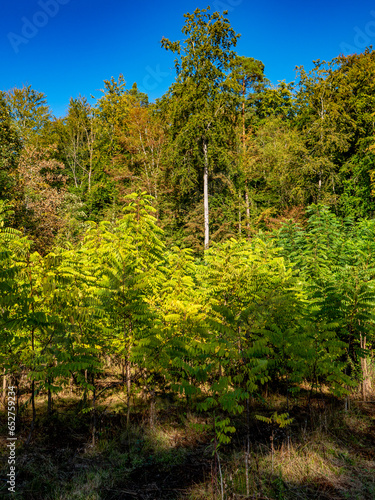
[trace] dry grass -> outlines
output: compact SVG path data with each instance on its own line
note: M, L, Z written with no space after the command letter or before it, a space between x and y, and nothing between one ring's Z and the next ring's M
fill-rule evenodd
M363 500L373 500L375 496L375 404L352 401L351 410L347 412L342 410L342 405L333 409L328 405L312 402L311 414L299 413L295 407L296 421L288 431L276 442L274 453L269 440L270 429L264 426L257 431L252 427L251 449L248 458L247 483L246 478L246 460L244 447L222 453L225 496L226 500L245 499L274 499L297 500L315 499L334 500L338 499ZM193 487L187 497L190 500L221 499L218 474L213 484L210 477L205 483ZM282 396L275 397L273 409L282 407Z
M219 475L212 456L212 431L209 418L186 409L185 403L180 399L156 398L154 425L150 425L148 400L134 398L131 416L131 427L126 429L125 395L120 391L107 393L97 408L97 442L92 446L90 429L91 415L79 412L79 395L70 396L69 391L55 399L55 412L50 419L46 414L46 400L42 397L38 398L38 423L31 446L25 448L22 444L27 437L30 420L30 407L19 417L17 460L17 494L13 498L31 500L113 500L117 499L162 500L172 499L199 500L220 499ZM245 499L324 499L373 500L375 496L375 403L352 400L351 410L345 413L343 403L330 398L324 392L307 407L307 397L302 395L291 403L290 415L295 419L290 428L280 431L276 429L273 454L270 443L271 427L255 419L256 414L268 415L275 411L285 411L286 398L279 394L269 394L266 406L253 401L251 420L247 483L246 479L245 440L247 431L245 415L238 417L235 423L238 430L230 445L220 450L225 500ZM6 428L0 432L0 448L5 451ZM6 454L2 454L1 467L3 478L7 473ZM0 485L0 498L6 498L3 481Z

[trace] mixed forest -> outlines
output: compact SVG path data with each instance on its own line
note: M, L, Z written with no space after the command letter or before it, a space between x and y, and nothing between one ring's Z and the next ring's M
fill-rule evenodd
M5 409L7 386L15 387L19 466L16 498L58 499L173 498L375 498L374 417L373 404L375 318L375 53L370 47L362 53L314 61L312 71L297 67L295 82L274 85L267 79L263 62L236 53L237 35L225 14L199 9L185 16L181 41L161 40L161 45L175 57L176 78L165 95L153 102L123 75L104 81L100 96L93 102L82 95L70 99L66 116L57 118L51 114L45 93L28 86L0 91L0 365ZM6 477L6 457L1 470ZM5 481L0 491L7 494Z

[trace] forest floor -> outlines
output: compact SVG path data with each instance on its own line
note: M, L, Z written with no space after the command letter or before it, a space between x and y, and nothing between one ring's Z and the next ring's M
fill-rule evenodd
M40 500L138 500L269 499L328 499L373 500L375 496L375 394L366 403L352 396L349 410L345 411L343 401L320 393L310 401L303 391L290 405L289 413L293 420L288 428L280 429L257 419L256 415L270 416L274 411L285 412L286 398L278 394L268 396L267 402L260 398L251 402L249 414L236 417L234 422L237 430L230 444L219 448L219 462L213 458L212 423L207 416L189 411L183 401L161 396L157 397L151 425L149 407L140 400L133 405L130 420L130 426L126 426L125 395L113 394L101 400L96 411L96 429L95 444L92 440L93 412L82 412L79 397L59 396L55 398L52 415L47 415L46 401L38 397L36 426L29 444L25 445L29 432L31 416L29 407L20 412L17 424L16 470L16 494L8 494L6 480L9 469L5 415L2 408L0 435L0 498Z

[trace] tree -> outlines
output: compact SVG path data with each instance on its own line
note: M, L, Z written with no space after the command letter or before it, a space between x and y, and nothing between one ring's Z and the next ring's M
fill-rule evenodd
M16 216L20 219L19 223L28 232L32 234L37 246L38 250L44 253L51 244L54 237L64 224L60 216L59 211L64 199L66 178L63 164L54 159L55 148L46 148L42 151L32 146L24 148L20 157L18 168L20 195L16 208Z
M315 178L315 191L314 202L330 204L337 204L341 180L338 174L342 165L347 163L345 170L352 170L347 161L363 142L364 136L373 131L373 110L374 100L373 82L367 78L374 64L374 56L368 51L360 56L340 56L329 62L317 60L313 69L308 74L303 67L298 68L299 74L298 91L296 95L296 112L295 123L304 133L307 145L311 153L310 169Z
M73 179L75 187L82 191L84 190L91 191L93 172L95 160L95 143L98 130L98 125L93 110L85 97L80 96L75 99L71 97L67 116L59 127L61 144L64 152L64 157Z
M240 170L242 174L245 174L245 196L246 208L247 230L249 232L250 221L249 223L250 215L249 197L248 186L248 181L246 173L245 159L246 151L246 101L250 98L249 93L252 89L254 92L264 79L264 67L263 63L253 58L238 56L236 62L237 78L241 86L242 100L242 111L241 109L242 120L241 143L242 147L240 153ZM239 228L239 232L241 235L241 228Z
M138 89L137 84L138 83L134 82L131 89L127 91L128 94L135 98L136 102L140 104L139 105L143 107L147 107L149 104L148 98L147 94L142 92Z
M111 340L109 348L121 358L125 372L128 410L127 419L129 424L130 409L132 353L133 347L142 336L149 335L154 318L147 300L157 286L160 274L159 267L162 260L163 244L159 236L162 231L156 226L154 217L149 213L155 211L150 203L151 197L143 193L134 193L127 197L128 205L124 207L125 215L113 225L108 221L102 221L97 227L94 223L87 232L84 243L81 249L83 256L87 255L89 264L85 267L95 278L98 289L97 294L107 318L107 328L111 333Z
M349 385L349 380L340 373L344 368L355 380L361 367L363 374L364 387L368 384L365 358L369 353L365 344L373 345L374 333L374 324L373 309L375 301L374 284L374 221L362 221L355 225L351 219L347 218L341 221L323 205L311 205L307 211L309 217L305 229L289 224L281 228L279 242L284 248L284 253L294 265L295 272L299 274L300 281L305 289L310 307L309 315L312 323L311 336L314 345L310 345L309 349L314 352L315 360L311 367L313 382L318 383L318 376L330 374L328 380L339 389L339 384ZM341 357L330 367L335 353Z
M103 95L98 99L96 113L102 127L101 142L101 149L103 156L106 156L109 161L113 162L114 158L122 151L118 141L118 136L123 134L127 128L129 111L132 102L136 99L126 91L126 83L123 75L120 74L117 82L113 77L109 80L104 80L104 87L101 91Z
M240 86L232 71L237 57L233 50L239 37L231 27L228 20L217 12L211 14L208 9L196 9L194 13L184 15L186 21L182 31L186 37L183 42L172 42L163 37L161 45L179 56L175 62L177 77L176 81L170 88L164 101L170 108L170 129L172 145L176 152L174 163L184 165L178 169L176 178L186 180L186 189L195 185L200 174L203 173L204 213L204 249L209 248L209 174L215 171L218 163L226 164L224 154L235 135L236 110L240 103Z
M245 151L245 119L246 115L245 111L246 107L246 98L251 97L248 95L251 90L256 90L264 79L264 64L260 61L248 57L238 56L235 62L236 66L237 79L238 79L241 86L242 102L242 108L241 112L242 116L242 146Z
M13 198L12 189L14 188L16 181L15 177L17 161L21 147L20 139L12 123L9 106L6 101L5 94L0 91L0 176L0 196L1 200Z
M7 100L9 104L16 129L23 142L28 143L33 142L35 146L40 142L42 133L49 123L51 116L48 104L44 93L35 90L28 86L24 86L20 89L14 88L7 93Z
M117 169L113 168L111 172L116 181L126 182L125 186L117 187L121 195L123 190L127 193L136 189L147 190L148 194L154 197L156 202L158 202L159 194L159 189L161 186L161 166L162 156L165 139L164 128L159 116L151 106L146 107L137 101L129 110L129 123L126 129L119 131L119 143L123 150L122 160L118 165Z
M306 204L312 194L308 192L309 186L309 156L302 135L287 122L278 117L271 117L264 120L252 137L245 156L247 176L252 205L258 205L258 216L266 211L279 212L291 207Z

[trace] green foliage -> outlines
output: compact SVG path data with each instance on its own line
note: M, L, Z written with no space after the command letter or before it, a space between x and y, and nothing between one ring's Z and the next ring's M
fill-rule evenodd
M19 88L14 88L7 93L7 101L11 111L11 115L18 134L24 143L32 143L36 146L46 131L51 117L45 94L33 89L30 85Z
M179 56L175 62L177 77L162 102L170 126L168 131L170 135L171 161L173 165L173 183L179 186L182 195L198 191L204 192L204 221L205 249L209 246L208 177L225 178L231 167L229 148L235 141L235 115L241 101L238 69L236 66L238 59L233 49L239 37L231 27L228 19L216 12L210 14L209 9L196 9L193 14L184 15L186 21L182 31L186 37L183 42L172 42L164 38L161 42L163 47Z
M294 87L293 83L287 83L283 81L276 86L269 86L262 88L260 88L256 94L250 97L249 104L252 108L255 108L256 116L262 120L269 117L278 117L284 119L291 119L294 117L296 110L296 105L294 101Z
M165 95L153 105L136 86L126 90L124 75L105 81L101 95L92 106L85 97L71 98L66 116L52 121L45 95L28 87L0 93L0 366L18 385L23 379L35 410L35 398L46 391L50 398L73 382L83 393L83 411L96 420L96 402L103 390L99 383L108 363L116 365L114 386L123 385L127 395L128 421L132 394L147 395L151 414L157 391L186 399L186 405L213 415L215 451L234 434L233 417L242 413L250 398L263 390L283 386L290 395L308 381L312 393L325 385L339 398L365 377L364 360L371 355L375 339L375 296L374 151L374 51L367 49L363 54L337 57L330 62L318 61L308 74L301 66L297 84L282 82L274 89L265 78L263 63L251 57L239 57L234 50L239 39L226 16L207 8L186 14L182 41L172 42L163 37L161 45L175 54L176 80ZM287 413L258 418L273 426L287 426L291 421ZM93 396L91 408L86 404L89 393Z
M12 122L10 108L6 100L6 97L4 93L0 91L0 198L10 200L14 195L13 190L16 184L15 171L21 146L19 137Z
M281 428L287 427L289 425L293 422L293 418L289 418L289 416L287 413L279 414L276 412L270 417L265 417L261 415L256 415L257 419L271 425L276 425Z
M331 357L342 358L344 352L351 363L357 361L357 356L361 356L359 348L361 335L373 340L374 330L374 320L372 310L375 298L374 291L373 234L373 224L369 220L356 224L350 219L340 220L324 206L312 206L309 211L308 226L303 229L291 224L284 226L280 231L279 240L284 249L284 253L293 263L296 271L300 276L310 302L310 314L318 328L315 334L315 354L326 344L327 354L323 364L328 371ZM329 378L336 384L340 378L346 383L350 382L338 372L344 368L338 363L336 373L329 374Z

